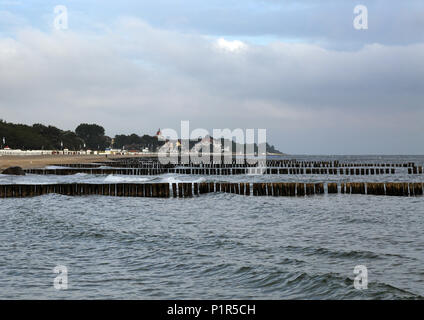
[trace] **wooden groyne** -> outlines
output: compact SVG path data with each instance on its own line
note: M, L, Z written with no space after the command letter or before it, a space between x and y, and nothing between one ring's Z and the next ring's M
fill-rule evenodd
M98 195L113 196L138 197L151 197L166 198L170 196L169 183L141 184L124 183L120 184L97 184L73 183L71 184L52 184L30 185L21 185L17 184L13 185L0 185L0 198L8 198L13 197L17 198L38 196L53 193L71 196Z
M97 168L103 166L125 168L154 168L189 167L212 168L229 168L233 167L237 168L260 167L291 168L362 168L360 167L367 168L411 168L413 172L415 167L417 172L422 171L422 166L416 166L414 162L400 163L360 163L350 162L328 161L308 161L286 160L268 160L260 159L253 163L249 163L248 159L233 159L229 161L222 160L220 161L216 161L212 159L208 162L190 160L186 163L180 161L177 163L162 164L157 158L132 158L126 159L122 159L105 162L97 162L89 164L56 164L56 166L74 168Z
M28 169L24 172L28 174L49 175L73 175L79 173L98 175L150 175L173 174L196 175L217 175L221 176L232 175L255 175L259 174L272 175L340 175L349 176L390 175L407 173L411 175L423 174L423 166L417 166L414 162L400 163L358 163L350 162L342 163L338 161L308 161L286 160L259 160L254 163L250 163L245 159L234 159L230 161L206 162L208 163L190 161L187 163L167 164L163 164L156 158L126 158L107 162L100 162L88 164L57 164L58 168L42 169Z
M106 168L73 168L51 169L29 169L25 170L25 174L50 175L73 175L79 173L94 175L150 175L173 174L196 175L252 175L256 174L277 175L354 175L391 175L396 174L395 168L267 168L263 167L247 168L229 167L231 168L204 168L191 167L189 168L183 167L181 168Z
M280 168L284 167L289 168L291 167L296 168L318 168L363 167L378 167L411 168L416 167L415 162L395 162L389 163L367 162L340 162L339 160L329 161L301 161L294 159L278 159L273 160L260 158L254 163L250 163L248 158L242 158L233 156L233 157L217 159L212 156L207 163L202 160L196 160L196 158L191 158L186 162L182 162L179 157L177 164L168 164L164 166L207 167L205 168L232 167L275 167ZM126 167L135 168L157 166L163 166L157 157L143 158L123 158L109 162L102 162L103 165L107 165L113 167Z
M190 183L137 183L101 184L75 183L65 184L22 185L18 184L0 185L0 198L21 198L38 196L53 193L71 196L99 195L121 197L183 198L188 198L210 193L230 193L248 196L271 196L302 197L314 195L331 194L360 194L394 196L423 196L423 183L409 183L405 182L397 183L392 182L370 183L361 182L333 183L273 182L253 183L243 182L239 183L231 182L216 182Z

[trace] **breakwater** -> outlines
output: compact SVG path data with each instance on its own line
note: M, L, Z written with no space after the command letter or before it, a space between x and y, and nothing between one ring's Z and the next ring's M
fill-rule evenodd
M201 168L191 167L189 168L121 168L117 169L113 168L72 168L50 169L28 169L24 172L28 174L51 175L72 175L78 173L108 175L108 174L131 175L148 175L171 174L208 175L238 175L247 174L290 175L312 174L335 175L371 175L396 174L395 168L307 168L279 168L265 167L243 168L236 167L222 168ZM418 171L413 173L417 175Z
M207 163L192 161L188 163L168 164L163 164L156 158L130 158L107 162L102 162L87 164L64 164L58 165L53 168L31 169L24 170L27 174L50 175L71 175L79 173L98 175L150 175L173 174L198 175L218 175L222 176L229 175L263 174L268 175L306 175L310 174L325 175L367 176L378 175L392 175L402 172L412 175L416 175L423 174L423 167L412 162L398 163L360 163L333 161L307 161L285 160L260 160L254 163L249 163L248 159L234 159L228 162L224 160L216 162L211 161Z
M352 194L398 196L423 196L423 183L396 183L392 182L380 183L371 182L331 183L302 183L298 182L288 183L284 182L278 183L274 182L270 183L226 182L210 182L198 183L184 182L182 183L129 183L107 184L74 183L66 184L32 184L24 185L18 184L0 185L0 198L18 198L39 196L51 193L73 196L104 195L103 196L168 198L172 197L187 198L204 194L221 192L249 196L306 196L328 194Z

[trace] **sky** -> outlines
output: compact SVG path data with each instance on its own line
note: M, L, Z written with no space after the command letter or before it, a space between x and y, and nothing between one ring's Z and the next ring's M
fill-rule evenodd
M190 129L267 129L267 142L283 152L291 154L424 154L424 1L364 0L306 0L302 1L286 0L166 0L144 1L69 0L51 1L0 0L0 119L10 122L30 124L37 123L49 124L72 131L81 123L96 123L104 126L107 135L124 134L155 134L158 128L172 128L179 133L181 121L190 120ZM368 28L359 30L354 27L356 5L366 6L368 13ZM58 29L56 23L61 13L54 10L59 4L67 8L67 29Z

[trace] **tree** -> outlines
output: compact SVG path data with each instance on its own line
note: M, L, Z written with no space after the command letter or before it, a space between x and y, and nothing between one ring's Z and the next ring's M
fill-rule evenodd
M114 139L114 148L133 150L141 150L147 148L152 151L155 151L166 142L159 140L154 136L146 135L146 134L141 137L134 133L130 135L116 135Z
M83 123L78 126L75 131L76 135L83 140L86 145L86 148L90 149L95 150L105 149L108 145L108 137L105 136L105 131L103 127L96 124L89 124Z

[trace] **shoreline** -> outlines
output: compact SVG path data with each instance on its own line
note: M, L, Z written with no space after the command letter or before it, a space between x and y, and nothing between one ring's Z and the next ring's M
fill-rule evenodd
M50 165L71 164L84 164L96 162L109 162L116 159L129 158L154 157L158 155L150 153L148 154L110 155L88 155L65 155L61 154L51 155L0 155L0 171L13 166L18 166L24 169L34 169L43 168ZM268 156L273 155L282 156L279 154L268 154Z
M18 166L24 169L30 169L43 168L46 166L60 164L76 164L78 163L83 164L97 162L109 162L115 159L125 158L140 157L151 157L151 155L107 155L107 157L104 155L27 155L23 156L17 155L5 155L0 157L0 170L3 170L9 167Z

